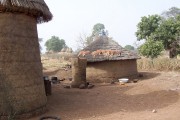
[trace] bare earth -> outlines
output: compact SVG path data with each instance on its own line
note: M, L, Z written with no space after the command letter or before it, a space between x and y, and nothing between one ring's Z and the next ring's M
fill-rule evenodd
M180 92L180 74L173 72L142 72L144 76L136 83L128 83L124 85L120 85L119 83L111 84L104 83L100 84L95 84L95 87L91 89L68 89L63 87L63 83L52 85L52 95L48 97L48 101L47 106L48 110L44 115L34 117L27 120L39 120L40 117L45 116L56 116L61 118L61 120L180 120L180 98L179 100ZM61 78L64 77L70 77L70 71L57 70L53 72L47 72L44 74L51 75L56 75Z

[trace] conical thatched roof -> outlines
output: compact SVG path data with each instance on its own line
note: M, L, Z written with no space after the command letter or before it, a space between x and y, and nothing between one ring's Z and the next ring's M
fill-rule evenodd
M131 51L127 50L122 47L116 42L106 36L99 36L101 37L97 37L94 42L93 42L88 46L81 51L80 51L78 55L79 57L83 57L87 58L87 61L90 62L108 61L115 60L122 60L133 59L137 59L140 57L137 54Z
M0 12L2 13L7 12L18 13L22 13L35 17L37 19L37 23L47 22L51 20L52 19L52 15L51 12L50 12L48 7L44 1L45 0L0 0Z

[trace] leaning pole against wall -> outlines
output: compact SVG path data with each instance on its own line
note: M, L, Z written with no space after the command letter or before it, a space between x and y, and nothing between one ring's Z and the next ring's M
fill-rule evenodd
M47 100L45 93L42 74L42 66L40 57L40 53L38 40L37 27L37 23L47 22L52 19L52 15L49 10L44 0L1 0L0 3L0 120L7 117L18 116L28 115L27 116L43 112L45 108Z

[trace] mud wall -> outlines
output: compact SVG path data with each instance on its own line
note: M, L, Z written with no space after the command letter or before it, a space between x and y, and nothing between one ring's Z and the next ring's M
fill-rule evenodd
M131 77L137 75L137 64L135 59L133 60L127 60L115 61L111 61L95 62L87 63L87 70L86 68L87 74L87 81L94 82L111 82L113 80L124 77Z
M13 115L15 116L28 114L27 115L35 114L41 112L45 108L47 100L45 93L43 80L41 59L40 58L40 52L38 40L36 20L35 18L22 14L0 13L0 120L2 116L8 116Z
M72 67L72 78L73 80L71 84L71 87L76 88L77 88L82 84L86 84L86 72L87 60L85 59L77 58L73 58L71 59Z

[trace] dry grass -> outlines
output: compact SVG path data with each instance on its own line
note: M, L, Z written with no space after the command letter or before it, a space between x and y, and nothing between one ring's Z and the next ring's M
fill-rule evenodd
M138 70L146 70L167 71L175 71L180 72L180 59L172 59L164 57L160 57L155 59L154 58L153 63L151 59L145 58L144 58L137 60L137 64ZM58 69L64 67L68 64L71 64L71 57L74 55L71 53L60 53L60 54L55 53L53 54L48 54L42 55L41 59L42 59L43 68L46 70L47 69Z
M152 60L147 58L143 58L138 60L137 61L138 70L150 70L165 71L176 71L180 72L180 60L178 59L174 59L166 58L160 57L162 58L157 58L152 61Z
M43 68L44 70L49 69L58 69L64 67L68 64L71 64L71 57L74 56L70 53L64 54L65 53L61 53L59 54L55 53L53 54L46 54L41 56L41 61L43 65Z

